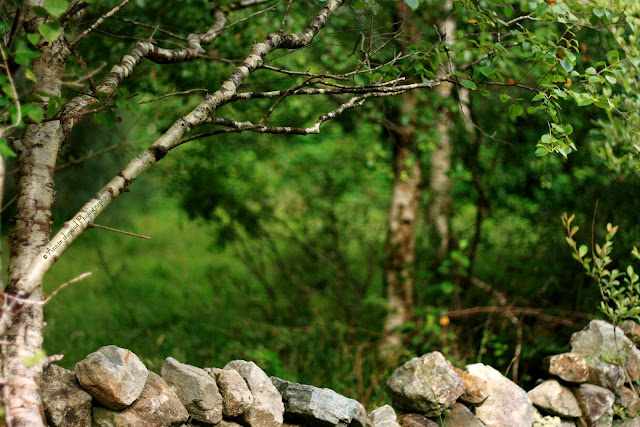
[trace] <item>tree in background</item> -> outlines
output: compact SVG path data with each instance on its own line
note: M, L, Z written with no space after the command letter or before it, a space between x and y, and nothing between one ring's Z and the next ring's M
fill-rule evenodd
M181 144L226 133L250 132L299 135L318 134L323 123L336 118L370 98L398 95L414 89L431 89L445 82L477 91L477 96L492 97L494 87L520 87L528 98L505 94L500 98L513 118L522 115L531 98L530 114L544 114L549 129L539 140L536 152L540 157L555 151L565 156L576 148L571 139L572 127L560 113L563 100L573 98L579 106L592 104L628 119L622 106L636 101L632 87L637 81L637 49L634 44L638 22L638 5L620 0L604 7L592 2L578 5L559 2L456 2L458 44L442 49L427 36L404 54L395 54L391 46L401 32L390 32L389 4L357 1L339 10L342 0L329 0L310 17L308 4L251 0L221 5L207 16L199 5L175 9L165 4L137 2L137 9L127 0L107 6L89 2L59 0L2 2L2 128L0 145L5 156L15 152L18 162L16 215L9 238L9 265L0 318L3 400L8 425L43 425L38 388L42 368L57 358L42 355L43 305L42 279L53 264L86 228L99 227L94 220L145 171ZM54 175L58 158L76 126L85 116L101 114L101 121L115 125L120 120L113 108L128 108L137 116L145 111L134 95L139 88L158 97L191 95L198 98L169 120L152 117L166 128L57 231L51 236L52 209L55 203ZM618 49L594 54L603 58L588 68L578 56L580 31L595 31ZM277 112L295 108L296 97L329 96L324 112L310 111L306 126L293 113L277 116ZM167 65L167 78L158 77L163 67L151 68L146 82L131 77L147 59L157 64L194 63L179 75L169 74L175 69ZM202 78L207 90L196 87L168 89L168 85L198 73L209 76L212 69L226 76L221 85ZM112 33L131 34L135 42L111 41L103 37ZM274 52L302 50L300 64ZM336 30L315 43L328 21ZM440 64L451 60L456 66L439 73ZM106 74L99 67L105 60L111 68ZM234 28L245 28L249 37L235 32ZM355 54L342 47L351 41ZM415 9L420 2L412 0L405 3ZM270 21L259 21L263 16L277 16ZM170 21L178 30L165 30ZM131 19L121 17L133 8ZM314 55L321 47L326 57ZM204 49L212 43L217 49Z

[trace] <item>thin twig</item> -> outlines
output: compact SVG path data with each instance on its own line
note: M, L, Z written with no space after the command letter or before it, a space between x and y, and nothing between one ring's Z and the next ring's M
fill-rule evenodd
M163 99L170 97L190 94L196 92L201 92L203 91L207 93L208 89L202 88L193 88L195 89L184 90L186 91L175 92L163 95L157 98L152 99L150 100L139 102L139 104L143 104L156 102Z
M99 18L88 28L76 38L76 40L69 46L72 48L80 41L100 25L107 19L115 14L120 10L125 7L130 0L123 0L121 3L103 15Z
M101 229L118 233L125 235L126 235L143 239L149 240L152 238L151 237L134 233L129 232L113 228L96 224L90 224L89 226L90 228L94 228Z
M86 272L62 284L56 289L44 300L38 303L44 305L48 304L61 290L62 290L70 285L78 282L92 275L92 272Z

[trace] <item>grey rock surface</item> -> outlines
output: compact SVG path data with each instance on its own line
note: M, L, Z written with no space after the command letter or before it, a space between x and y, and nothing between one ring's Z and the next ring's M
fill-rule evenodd
M281 396L269 378L255 363L242 360L235 360L228 363L224 369L232 369L237 371L245 381L253 396L253 404L241 416L242 423L254 427L279 427L283 424L284 406Z
M590 372L588 363L586 357L575 353L564 353L546 357L543 362L545 370L550 374L568 382L577 383L583 383L588 381L590 376Z
M632 320L628 319L622 322L619 326L623 330L625 334L636 346L640 346L640 324Z
M577 400L572 392L569 388L562 385L555 379L551 379L543 382L528 393L534 405L548 413L568 418L577 418L583 415Z
M189 414L175 393L159 375L149 372L145 386L139 398L130 406L124 410L118 411L100 407L95 407L93 413L94 427L126 427L130 426L143 427L168 427L188 421Z
M285 409L284 418L288 421L312 427L335 426L374 427L364 408L359 402L341 395L330 389L317 387L289 382L276 377L271 377L271 381L282 397Z
M615 333L612 325L602 320L592 320L583 330L573 334L570 341L572 352L606 361L617 359L624 360L626 368L630 376L631 382L640 379L640 352L619 327L615 328Z
M137 356L129 350L110 345L101 348L95 352L90 354L84 359L75 365L75 374L82 387L104 406L113 409L121 409L128 406L138 398L145 385L148 373L147 369Z
M580 418L581 422L589 426L611 426L613 422L613 407L615 400L615 396L613 392L605 388L599 386L588 384L581 384L578 388L574 389L574 393L583 412L583 416Z
M492 367L481 364L473 364L466 367L466 371L487 381L489 389L489 395L486 401L476 409L476 417L478 418L488 426L502 427L506 426L515 427L529 427L533 424L534 408L530 398L525 391Z
M415 412L430 416L437 415L452 405L464 391L463 380L450 363L438 352L433 352L410 360L395 370L387 382L386 387L394 407L405 412Z
M397 416L395 411L392 407L388 405L384 405L372 411L369 415L374 427L400 427L400 425L397 421Z
M165 361L161 369L162 377L171 388L173 389L188 412L195 420L207 423L214 424L219 423L222 419L222 399L215 381L209 374L202 369L197 367L181 363L169 356Z
M589 363L590 374L588 382L608 389L615 392L623 386L626 381L626 375L622 366L616 365L595 360Z
M91 427L91 406L92 396L81 388L73 372L51 363L43 373L41 383L41 396L47 421L50 426L57 427Z
M446 412L444 420L444 427L485 427L485 424L478 419L466 406L456 401Z
M624 408L628 410L629 413L636 414L640 414L640 400L636 395L629 387L623 386L617 390L615 404Z
M216 381L220 393L222 397L223 413L224 417L235 417L240 415L246 411L253 403L253 397L246 383L237 371L230 369L205 368L204 370L212 376Z

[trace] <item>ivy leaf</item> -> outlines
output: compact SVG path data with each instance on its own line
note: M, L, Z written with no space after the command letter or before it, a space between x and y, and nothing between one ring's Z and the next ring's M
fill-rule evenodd
M60 35L62 31L62 28L59 22L55 21L54 22L42 24L37 28L40 33L47 41L52 42L56 40Z
M405 2L412 10L416 10L419 6L419 0L405 0Z
M44 7L50 14L56 17L62 16L66 11L68 7L68 2L65 0L45 0Z
M562 60L561 59L560 64L562 67L566 72L571 72L573 69L574 68L572 63L568 61L564 60Z

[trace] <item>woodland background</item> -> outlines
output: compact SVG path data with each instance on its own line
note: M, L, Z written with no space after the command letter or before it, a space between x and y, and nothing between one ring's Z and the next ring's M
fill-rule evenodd
M196 366L222 366L232 359L253 360L271 375L333 389L373 407L386 401L383 384L391 369L407 358L437 349L460 364L481 361L513 376L527 389L539 376L543 356L564 351L569 335L599 315L600 292L571 254L560 218L563 212L575 213L581 242L602 241L606 223L620 225L612 258L622 267L631 262L630 249L640 241L640 182L635 155L615 157L628 129L606 110L560 100L564 121L571 124L575 153L535 156L536 145L549 126L546 114L523 114L533 94L515 84L537 87L544 71L517 65L516 56L495 69L505 86L490 94L471 89L468 107L476 127L471 134L460 112L459 90L443 101L434 90L417 92L416 119L396 115L404 98L377 100L341 116L316 136L224 134L182 146L136 182L101 215L99 223L152 237L148 241L96 229L86 231L44 278L45 293L84 271L93 271L92 277L63 291L46 306L45 352L66 355L60 364L68 368L100 346L112 344L133 350L152 369L158 370L167 355ZM188 111L198 103L199 88L216 87L246 52L239 48L266 37L264 28L281 19L285 5L234 26L234 38L223 38L208 55L232 61L203 61L166 65L143 62L124 86L136 88L120 97L131 102L86 118L73 132L57 165L68 165L57 173L53 229L57 229L133 157L174 121L176 111ZM392 162L393 144L386 117L393 112L401 123L414 119L418 154L424 169L416 238L414 319L402 326L403 351L384 358L378 350L386 310L384 266L393 173ZM332 29L308 50L277 59L278 66L303 70L339 69L358 47L359 33L346 31L355 15L363 27L391 11L382 1L380 7L352 8L336 16ZM443 103L452 111L448 206L443 212L450 227L446 253L439 252L440 238L427 214L432 202L428 174ZM140 0L128 6L136 20L182 34L208 27L199 1L157 2ZM149 37L156 30L113 18L80 48L84 62L99 65L104 52L126 52L136 38ZM616 47L602 34L587 29L575 51L575 67L584 70ZM336 104L329 98L291 99L273 117L282 122L308 118ZM445 12L425 0L415 12L422 43L438 37L434 28ZM316 2L294 2L288 23L294 27L304 25L317 11ZM292 76L269 76L258 70L248 87L290 88ZM463 2L455 4L458 38L481 30L465 13ZM270 104L266 102L226 106L226 112L259 118ZM500 13L511 16L545 7L544 2L504 2ZM414 77L435 66L426 59L409 63ZM142 102L187 88L195 91L149 103ZM2 215L4 233L13 215L11 204ZM5 202L15 194L12 179L6 180ZM9 156L6 170L14 169Z

